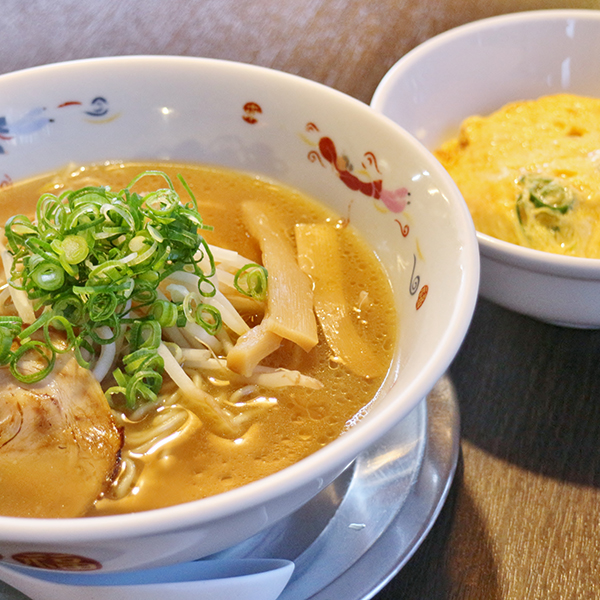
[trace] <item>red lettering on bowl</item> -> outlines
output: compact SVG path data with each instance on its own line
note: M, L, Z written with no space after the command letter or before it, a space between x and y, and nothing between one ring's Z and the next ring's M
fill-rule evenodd
M14 554L11 558L20 563L30 567L64 571L87 571L98 570L102 568L102 564L93 559L81 556L70 554L47 552L31 551Z
M424 285L421 289L418 296L416 304L416 309L419 310L423 304L427 296L428 292L428 285Z
M247 102L243 107L244 113L242 119L251 124L254 124L258 122L256 115L262 113L262 109L258 103L252 102Z

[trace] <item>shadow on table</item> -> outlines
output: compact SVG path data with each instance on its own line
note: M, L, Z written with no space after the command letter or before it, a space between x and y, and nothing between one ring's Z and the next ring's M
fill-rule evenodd
M496 569L483 522L462 484L462 456L458 463L456 475L447 500L429 534L410 560L396 577L374 600L445 600L449 598L484 598L488 600L497 600L501 598Z
M600 342L600 331L570 329L545 324L503 309L480 298L471 326L459 353L450 368L450 374L460 402L462 437L497 457L543 475L584 485L600 487Z

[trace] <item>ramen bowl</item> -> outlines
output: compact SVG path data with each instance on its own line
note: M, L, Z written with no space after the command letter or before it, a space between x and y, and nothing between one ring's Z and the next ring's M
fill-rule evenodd
M418 46L399 60L384 77L373 96L371 106L399 124L432 150L457 134L461 123L467 116L489 114L511 101L534 99L544 95L565 92L600 98L600 12L595 10L543 10L498 16L467 24L441 34ZM507 308L549 323L580 328L600 328L600 260L557 255L515 245L478 232L477 236L481 255L481 296Z
M231 547L298 509L339 475L363 450L370 446L422 401L454 357L470 323L477 295L479 259L474 229L462 197L445 171L423 146L394 123L358 101L319 84L287 74L258 67L210 59L144 56L85 60L34 68L0 77L0 176L4 185L72 163L83 164L114 160L153 160L211 164L256 173L298 189L320 200L357 227L377 254L389 276L399 316L398 344L390 373L366 416L340 437L308 457L270 476L220 495L165 508L131 514L74 519L40 519L0 517L0 554L3 562L34 568L85 571L124 571L188 561ZM331 148L346 159L331 162ZM320 152L326 139L327 156Z

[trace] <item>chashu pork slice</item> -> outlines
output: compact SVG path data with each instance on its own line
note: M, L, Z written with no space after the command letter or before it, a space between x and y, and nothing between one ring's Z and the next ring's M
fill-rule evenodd
M80 367L72 354L58 355L53 372L38 384L22 384L15 379L7 368L0 368L0 515L39 518L75 517L84 516L113 478L119 463L122 438L101 387L90 371Z

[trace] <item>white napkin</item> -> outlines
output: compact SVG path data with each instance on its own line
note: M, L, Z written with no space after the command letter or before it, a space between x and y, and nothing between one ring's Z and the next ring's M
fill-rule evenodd
M169 597L178 600L276 600L287 584L294 570L294 564L288 560L270 559L241 559L237 560L208 560L125 573L109 573L79 574L60 572L27 570L0 563L0 579L27 595L33 600L140 600L164 600Z

